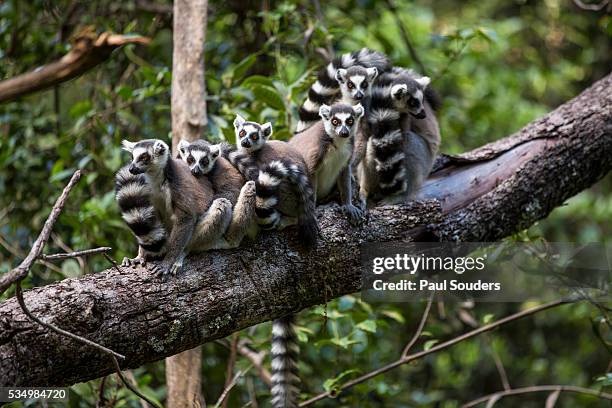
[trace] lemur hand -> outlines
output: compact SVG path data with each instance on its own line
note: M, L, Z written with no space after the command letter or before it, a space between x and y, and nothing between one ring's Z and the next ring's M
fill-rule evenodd
M131 259L127 257L124 257L121 264L122 267L131 267L133 268L139 266L144 266L146 263L145 259L139 256L136 257L132 259Z
M357 222L364 218L365 214L365 212L361 209L351 204L350 204L343 206L343 210L348 216L350 221L353 223Z

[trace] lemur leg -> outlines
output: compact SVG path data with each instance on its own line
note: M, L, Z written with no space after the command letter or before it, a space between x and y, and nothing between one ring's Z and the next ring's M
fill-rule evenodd
M162 279L166 280L171 276L176 276L182 267L187 251L187 247L193 236L196 229L197 218L193 215L189 214L180 214L175 216L176 220L175 224L171 232L168 243L168 251L162 263Z
M224 198L219 198L214 201L206 212L200 218L197 224L192 241L189 246L191 251L200 252L213 248L216 242L222 239L223 235L226 231L231 221L232 215L232 206L230 201Z
M357 207L352 204L352 174L351 167L350 163L346 167L341 173L337 181L337 186L339 190L343 206L343 210L346 212L352 222L356 222L365 216L364 211Z
M358 166L362 161L365 158L368 140L368 131L364 127L368 125L363 118L355 138L355 140L351 162L352 170L356 170Z
M239 246L242 240L255 220L256 191L255 189L255 181L248 181L242 188L234 209L231 222L225 235L225 239L231 248Z

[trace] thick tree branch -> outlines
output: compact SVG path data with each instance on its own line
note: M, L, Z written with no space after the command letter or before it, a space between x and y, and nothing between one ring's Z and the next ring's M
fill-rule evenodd
M118 268L30 290L23 295L31 310L49 322L126 355L125 368L136 367L226 336L243 328L318 304L359 290L361 285L360 246L365 243L414 239L497 240L526 227L545 216L555 207L607 174L612 167L612 76L608 76L572 100L510 137L463 155L442 158L420 196L439 199L396 206L373 208L362 225L352 226L337 206L318 209L321 232L320 244L313 253L302 252L293 232L264 234L254 243L236 250L216 251L187 258L183 274L175 280L164 283L147 268ZM114 370L103 353L53 333L28 321L13 298L0 304L0 385L65 385L100 377Z
M8 101L30 93L48 88L76 77L107 60L113 50L121 46L129 44L148 44L149 38L134 36L125 36L105 32L97 36L93 32L86 31L76 36L71 50L59 60L43 66L32 71L0 82L0 103Z

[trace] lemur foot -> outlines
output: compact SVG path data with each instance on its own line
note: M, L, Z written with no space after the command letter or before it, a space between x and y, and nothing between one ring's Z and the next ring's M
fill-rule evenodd
M364 211L360 208L351 204L350 204L343 206L343 210L348 216L351 223L355 223L359 221L364 218L365 214L365 211Z
M243 194L250 197L256 195L256 188L255 181L247 181L242 188Z
M145 266L147 261L143 258L139 256L136 257L132 259L131 259L127 257L124 257L121 264L122 267L130 267L134 268L138 266Z

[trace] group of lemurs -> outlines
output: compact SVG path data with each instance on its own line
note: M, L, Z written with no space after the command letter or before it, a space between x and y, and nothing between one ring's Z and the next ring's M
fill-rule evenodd
M254 239L261 230L279 230L296 224L302 241L308 249L316 246L318 231L315 207L338 190L342 207L352 222L364 217L366 208L376 203L397 203L410 200L430 171L440 143L440 133L435 111L438 107L437 97L429 85L430 79L405 68L394 67L384 54L364 48L338 57L321 69L299 112L300 119L294 136L287 142L269 139L273 132L271 123L258 124L237 115L234 121L236 145L212 144L204 140L179 142L176 158L172 157L169 146L161 140L123 141L123 148L132 154L132 162L116 174L116 196L123 218L137 239L139 246L138 257L124 260L125 266L159 260L163 279L176 275L187 253L238 247L245 236ZM296 338L292 324L292 315L273 321L272 348L272 406L277 407L297 407ZM353 197L353 178L359 183L359 197Z

